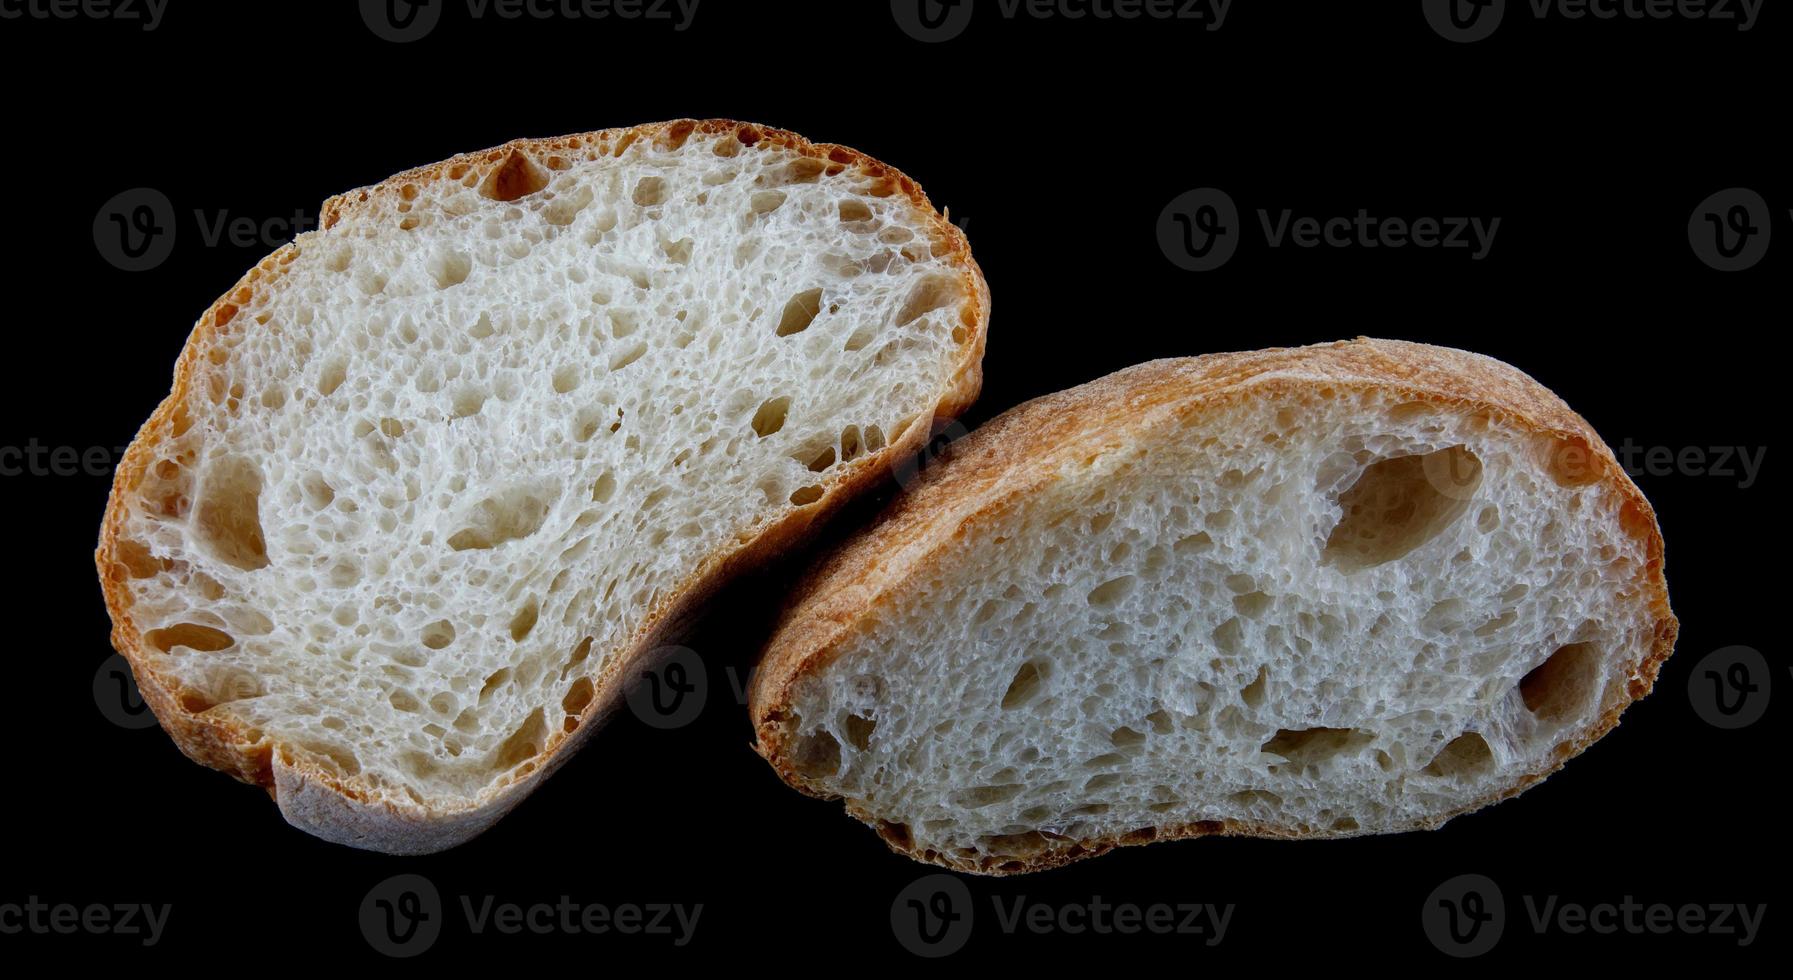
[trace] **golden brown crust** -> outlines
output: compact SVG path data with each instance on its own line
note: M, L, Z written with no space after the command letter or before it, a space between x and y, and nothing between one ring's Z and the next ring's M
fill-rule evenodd
M131 612L130 557L123 552L128 500L137 492L160 447L187 430L189 394L199 389L206 354L228 330L255 329L235 315L259 291L271 287L300 252L302 239L267 256L200 317L178 358L171 392L140 430L116 470L95 558L112 628L112 644L129 661L147 705L184 753L198 762L269 790L290 822L328 840L394 853L429 853L459 844L490 826L571 755L602 719L590 712L573 733L555 732L540 755L470 808L452 811L389 803L308 759L305 753L218 712L188 710L179 684L154 670ZM934 420L954 419L974 402L981 387L981 364L990 312L990 293L962 232L933 207L919 186L902 172L845 146L812 143L797 134L738 121L685 119L555 138L519 140L395 175L379 184L334 197L323 204L319 234L326 235L345 217L404 194L406 186L440 181L500 180L519 152L553 170L557 154L618 154L642 139L676 150L694 134L731 135L744 148L766 143L821 162L820 171L831 175L850 168L872 180L878 194L901 194L932 224L932 248L960 271L965 301L959 313L966 333L950 376L935 400ZM669 631L735 574L791 547L856 493L884 479L893 463L917 452L931 433L920 420L879 452L869 452L828 472L819 501L740 534L735 548L714 554L644 617L641 627L596 680L595 705L614 710L632 666L666 640Z
M1497 793L1414 830L1438 826L1452 817L1517 794L1545 777L1615 726L1625 706L1648 693L1675 640L1678 624L1670 609L1663 571L1663 542L1652 508L1593 429L1549 390L1503 362L1464 351L1403 342L1362 338L1325 345L1149 362L1013 408L954 445L944 462L929 471L875 522L822 562L788 609L763 656L748 696L757 749L789 784L813 796L831 795L801 774L786 751L795 683L827 667L852 629L953 550L954 541L1052 480L1058 462L1127 444L1164 409L1183 415L1207 412L1232 401L1289 392L1375 388L1399 391L1403 397L1485 414L1494 422L1537 436L1543 465L1560 480L1580 484L1604 483L1621 494L1624 527L1644 546L1643 582L1656 625L1653 644L1634 663L1627 686L1610 698L1598 722L1578 743L1558 745L1550 766ZM987 857L972 861L912 849L901 834L880 833L897 852L968 872L1002 874L1040 870L1099 854L1118 846L1214 834L1290 837L1349 836L1223 821L1207 821L1112 837L1044 843L1040 854L1021 860ZM854 813L877 827L870 813Z

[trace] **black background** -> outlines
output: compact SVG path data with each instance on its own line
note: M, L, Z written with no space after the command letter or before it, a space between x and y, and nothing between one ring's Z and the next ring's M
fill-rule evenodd
M986 0L961 38L923 45L902 33L884 0L776 4L706 0L688 31L657 21L472 18L456 0L430 36L406 45L380 40L348 3L174 3L157 31L111 20L0 19L0 72L7 94L8 235L0 236L13 316L0 445L123 446L166 391L174 359L195 317L276 242L207 246L192 212L277 220L400 170L499 142L688 116L745 118L856 147L913 175L965 228L995 296L983 396L967 422L1148 358L1307 343L1368 334L1456 345L1508 360L1558 392L1614 445L1764 448L1784 361L1764 350L1784 329L1791 240L1742 274L1708 270L1689 249L1688 216L1712 192L1739 185L1761 192L1793 236L1783 139L1787 10L1769 9L1752 33L1705 21L1535 20L1520 2L1491 40L1460 46L1436 36L1412 3L1235 3L1221 31L1188 22L1006 19ZM688 643L711 663L709 705L696 724L662 733L625 713L495 830L449 854L404 860L334 847L287 827L264 794L185 761L163 735L108 724L90 692L110 628L90 561L108 478L13 475L0 478L14 536L6 724L10 731L1 901L173 903L163 962L379 963L356 920L363 895L389 875L424 874L449 905L444 933L422 962L534 966L527 952L629 956L639 967L827 970L921 966L894 940L888 916L897 891L932 870L894 855L835 805L795 795L755 757L731 681L749 669L790 564L730 591ZM1188 956L1178 967L1414 962L1449 966L1419 928L1430 890L1463 872L1493 876L1510 904L1505 939L1477 963L1510 966L1694 954L1715 967L1782 951L1784 704L1738 733L1707 726L1689 705L1688 680L1702 655L1737 643L1756 646L1780 669L1778 575L1759 556L1783 544L1770 482L1683 472L1637 478L1659 511L1682 638L1653 695L1629 710L1621 727L1541 787L1433 833L1312 844L1217 838L1133 849L1040 876L969 882L979 916L969 945L945 963L1090 968L1136 952ZM1501 231L1485 261L1459 250L1267 249L1254 231L1229 265L1208 274L1180 271L1159 251L1154 222L1174 195L1207 185L1227 190L1245 213L1502 217ZM649 936L471 935L458 910L462 894L508 902L703 903L697 935L683 949ZM1531 934L1519 895L1574 902L1769 903L1764 935L1744 950L1729 936ZM1052 903L1235 903L1230 931L1216 948L1188 935L1003 934L989 897ZM120 272L95 249L93 217L114 194L142 186L163 191L180 217L173 255L151 272ZM4 954L143 956L132 937L0 934Z

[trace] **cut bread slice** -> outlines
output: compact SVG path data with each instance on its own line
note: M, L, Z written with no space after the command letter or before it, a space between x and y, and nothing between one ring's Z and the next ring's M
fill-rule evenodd
M1336 345L1154 362L1016 408L963 439L877 522L820 565L776 632L750 692L758 749L792 786L845 803L900 853L967 872L1008 873L1047 868L1123 845L1209 834L1332 837L1426 828L1526 789L1614 726L1624 706L1647 693L1677 634L1663 579L1662 543L1651 508L1588 425L1530 377L1484 356L1416 344L1363 340Z
M114 633L160 723L191 758L270 789L290 823L328 840L399 854L445 849L487 828L571 753L672 625L730 574L775 553L854 491L875 482L977 395L989 299L965 240L906 176L855 151L740 122L682 121L554 139L520 141L400 175L324 204L321 227L265 259L201 317L178 362L172 393L144 427L118 469L96 556Z

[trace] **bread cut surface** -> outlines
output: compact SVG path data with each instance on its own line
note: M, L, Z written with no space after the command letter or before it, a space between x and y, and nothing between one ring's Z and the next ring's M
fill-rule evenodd
M686 121L510 144L424 168L326 202L320 229L269 256L201 318L178 363L173 392L141 431L117 472L97 556L115 634L161 724L192 758L269 788L290 822L327 839L401 854L440 850L485 829L561 761L619 694L629 667L729 573L770 554L969 404L978 390L989 295L962 236L906 176L855 151L748 124Z
M1149 363L1015 409L968 436L870 528L821 565L776 632L750 692L758 749L790 783L812 794L840 798L899 852L967 872L1007 873L1045 868L1128 844L1217 833L1296 837L1346 836L1423 828L1522 791L1611 728L1625 705L1647 693L1675 637L1654 513L1596 434L1551 393L1507 364L1460 351L1383 340Z

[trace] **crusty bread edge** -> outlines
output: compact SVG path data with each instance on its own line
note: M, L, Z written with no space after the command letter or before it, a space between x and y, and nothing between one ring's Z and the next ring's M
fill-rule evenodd
M635 635L596 678L595 697L572 734L554 730L544 751L505 781L494 783L473 806L449 809L379 799L353 777L343 779L294 748L215 712L188 712L176 682L154 671L130 609L129 572L120 552L128 504L162 443L184 431L189 390L202 372L201 358L212 340L227 330L247 328L235 315L255 292L274 283L300 250L294 242L265 257L199 318L177 361L171 392L144 424L117 467L94 558L112 625L111 643L130 663L144 700L178 747L193 760L269 790L287 821L319 838L394 855L431 853L458 845L489 828L575 752L618 704L633 670L684 620L737 573L799 543L848 499L885 478L894 464L918 451L932 435L927 419L919 418L885 448L836 467L822 479L824 494L815 503L739 537L732 547L713 554L645 616ZM333 197L320 210L323 233L380 197L400 194L405 185L452 179L450 172L492 171L520 152L533 158L598 146L616 155L642 139L676 150L692 135L732 134L746 147L763 142L884 180L933 224L935 246L961 273L964 299L959 312L967 334L946 382L934 399L934 426L956 417L974 402L982 386L981 366L990 314L990 292L962 231L934 208L918 184L900 171L846 146L813 143L794 133L739 121L684 119L554 138L522 139L395 175L379 184Z
M935 563L949 561L956 541L1050 481L1052 467L1067 454L1093 454L1151 423L1152 409L1165 405L1178 412L1202 412L1224 402L1319 388L1393 390L1410 399L1481 413L1541 438L1565 465L1581 468L1583 482L1603 482L1621 495L1624 526L1644 547L1643 582L1656 626L1650 648L1639 652L1624 685L1609 684L1601 716L1580 738L1555 746L1548 766L1474 802L1409 829L1432 829L1457 816L1516 795L1551 774L1617 725L1623 709L1649 692L1679 632L1664 579L1663 542L1653 509L1591 426L1548 389L1507 364L1469 352L1427 345L1362 338L1333 344L1150 362L1013 408L965 438L874 523L819 563L782 618L757 668L749 692L749 710L756 737L755 747L786 782L805 793L830 799L833 795L803 775L786 752L795 685L829 665L850 633L911 582L924 580ZM848 801L848 812L870 824L897 853L964 872L1001 875L1049 869L1130 845L1219 834L1288 838L1351 837L1357 833L1299 829L1232 820L1204 821L1074 841L1049 841L1041 852L1019 860L982 856L974 862L932 851L918 851L903 828L886 825Z

